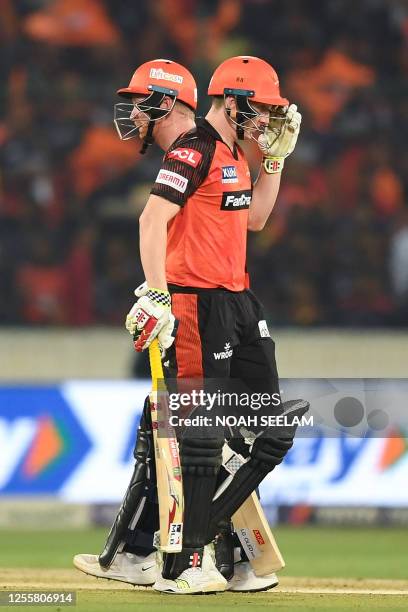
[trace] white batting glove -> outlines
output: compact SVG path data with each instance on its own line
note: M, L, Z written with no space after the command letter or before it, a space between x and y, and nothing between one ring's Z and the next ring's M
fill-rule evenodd
M158 337L159 343L162 349L166 349L170 347L174 341L175 318L171 312L171 297L169 292L160 289L148 288L146 281L135 290L135 295L139 298L132 307L126 318L126 328L133 337L135 349L139 352L148 348L154 338Z
M263 154L263 165L266 172L270 174L281 172L283 168L285 158L293 152L299 135L302 116L297 110L296 104L291 104L288 109L284 121L280 118L271 118L269 124L264 133L259 136L258 140L258 144Z

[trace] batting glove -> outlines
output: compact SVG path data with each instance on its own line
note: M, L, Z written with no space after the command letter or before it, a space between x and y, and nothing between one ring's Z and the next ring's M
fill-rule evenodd
M266 172L270 174L281 172L283 168L285 158L293 152L298 138L302 116L297 110L296 104L291 104L288 109L284 119L277 117L271 117L269 124L264 133L259 136L258 140L258 144L263 154L263 165Z
M174 335L176 319L171 312L171 297L169 292L159 289L149 288L145 282L135 290L135 294L138 299L132 307L126 318L126 328L133 337L135 349L139 352L148 348L154 338L158 337L159 344L164 350L170 347L174 341Z

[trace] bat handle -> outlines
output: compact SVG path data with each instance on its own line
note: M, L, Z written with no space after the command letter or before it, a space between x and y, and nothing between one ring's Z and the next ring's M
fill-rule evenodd
M158 387L158 381L164 378L162 363L161 358L161 353L158 340L156 337L149 346L149 356L153 388L154 391L157 391Z

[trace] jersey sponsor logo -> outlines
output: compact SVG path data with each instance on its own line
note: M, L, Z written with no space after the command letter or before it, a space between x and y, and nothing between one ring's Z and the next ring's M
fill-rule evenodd
M216 352L213 353L216 360L221 360L230 358L233 354L233 350L229 342L227 342L224 347L224 350L220 352L216 353Z
M176 83L182 84L183 82L183 77L179 75L173 73L169 73L164 71L160 68L159 69L155 68L151 68L150 73L150 77L159 80L163 80L170 81Z
M238 181L237 171L235 166L223 166L222 169L222 177L221 182L224 183L237 183Z
M248 209L250 205L252 194L252 190L243 190L241 191L229 192L225 192L223 195L221 205L221 210L235 210Z
M175 159L183 162L193 167L197 167L202 157L201 153L195 150L188 148L176 148L168 153L166 157L168 159Z
M270 337L269 329L265 320L261 320L258 322L258 326L261 338L262 337Z
M185 192L188 184L188 180L184 177L177 173L161 169L159 172L155 182L167 185L173 188L182 193Z

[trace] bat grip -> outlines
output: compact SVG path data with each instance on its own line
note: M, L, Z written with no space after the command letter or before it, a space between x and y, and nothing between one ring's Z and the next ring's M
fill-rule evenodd
M164 378L162 363L161 358L161 354L157 338L155 338L149 346L149 355L150 365L152 380L152 387L153 391L158 391L158 381Z

